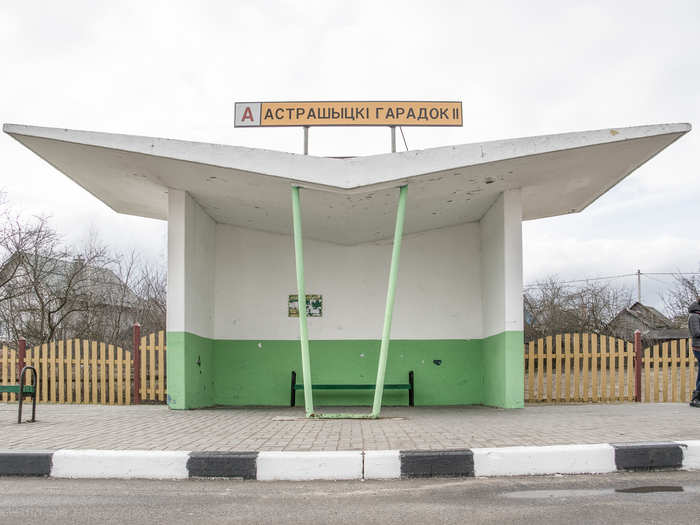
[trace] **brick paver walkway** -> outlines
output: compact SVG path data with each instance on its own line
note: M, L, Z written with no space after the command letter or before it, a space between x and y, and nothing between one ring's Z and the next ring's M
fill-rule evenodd
M441 407L387 408L382 411L383 420L304 420L301 408L230 408L184 411L173 411L164 406L119 406L39 405L37 423L19 425L15 423L16 405L0 403L0 449L40 449L51 450L63 448L195 450L264 450L447 449L478 447L700 439L700 411L679 403L652 404L572 405L532 405L520 410L505 410L483 407Z

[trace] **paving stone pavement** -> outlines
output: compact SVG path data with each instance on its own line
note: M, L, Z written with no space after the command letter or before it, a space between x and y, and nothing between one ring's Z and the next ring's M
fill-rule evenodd
M224 451L295 450L318 450L451 449L479 447L700 439L700 411L679 403L637 404L613 404L529 405L519 411L476 406L452 407L393 407L383 409L381 420L304 420L302 408L221 408L173 412L165 406L38 405L38 422L16 425L16 404L0 403L0 449L35 449L52 450L63 448ZM369 409L343 408L342 412L361 412Z

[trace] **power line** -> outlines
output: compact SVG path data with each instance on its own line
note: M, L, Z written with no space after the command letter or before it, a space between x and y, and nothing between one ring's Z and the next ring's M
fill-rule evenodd
M628 277L636 277L638 273L630 273L628 274L622 274L607 276L591 277L591 278L562 281L558 282L558 284L571 284L613 279ZM661 275L668 275L672 276L677 275L700 275L700 272L640 272L640 275L644 276ZM541 288L543 285L536 283L524 286L525 289L536 288ZM657 279L656 279L656 281L663 282Z

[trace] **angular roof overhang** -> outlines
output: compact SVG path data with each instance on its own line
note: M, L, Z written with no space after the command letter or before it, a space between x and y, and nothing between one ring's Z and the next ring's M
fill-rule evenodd
M392 237L398 192L392 189L409 183L406 234L479 220L501 192L508 189L522 189L524 220L579 212L621 180L691 129L690 125L680 123L606 129L486 142L351 158L325 158L268 150L147 137L8 124L2 129L117 212L167 220L168 211L167 190L171 188L188 191L216 222L287 234L291 231L291 185L301 185L305 237L350 245Z

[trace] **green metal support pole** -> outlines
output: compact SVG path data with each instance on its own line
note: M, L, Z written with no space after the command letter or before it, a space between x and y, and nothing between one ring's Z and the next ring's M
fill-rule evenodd
M311 377L307 322L306 315L306 300L304 276L304 268L301 213L299 190L299 186L292 186L293 223L297 282L298 294L298 306L303 379L304 385L304 396L306 416L311 417L314 413L312 385Z
M370 417L376 418L379 417L382 401L391 330L396 285L406 206L407 186L403 185L400 190L391 263L385 311L384 324L380 349L379 360L373 407Z

